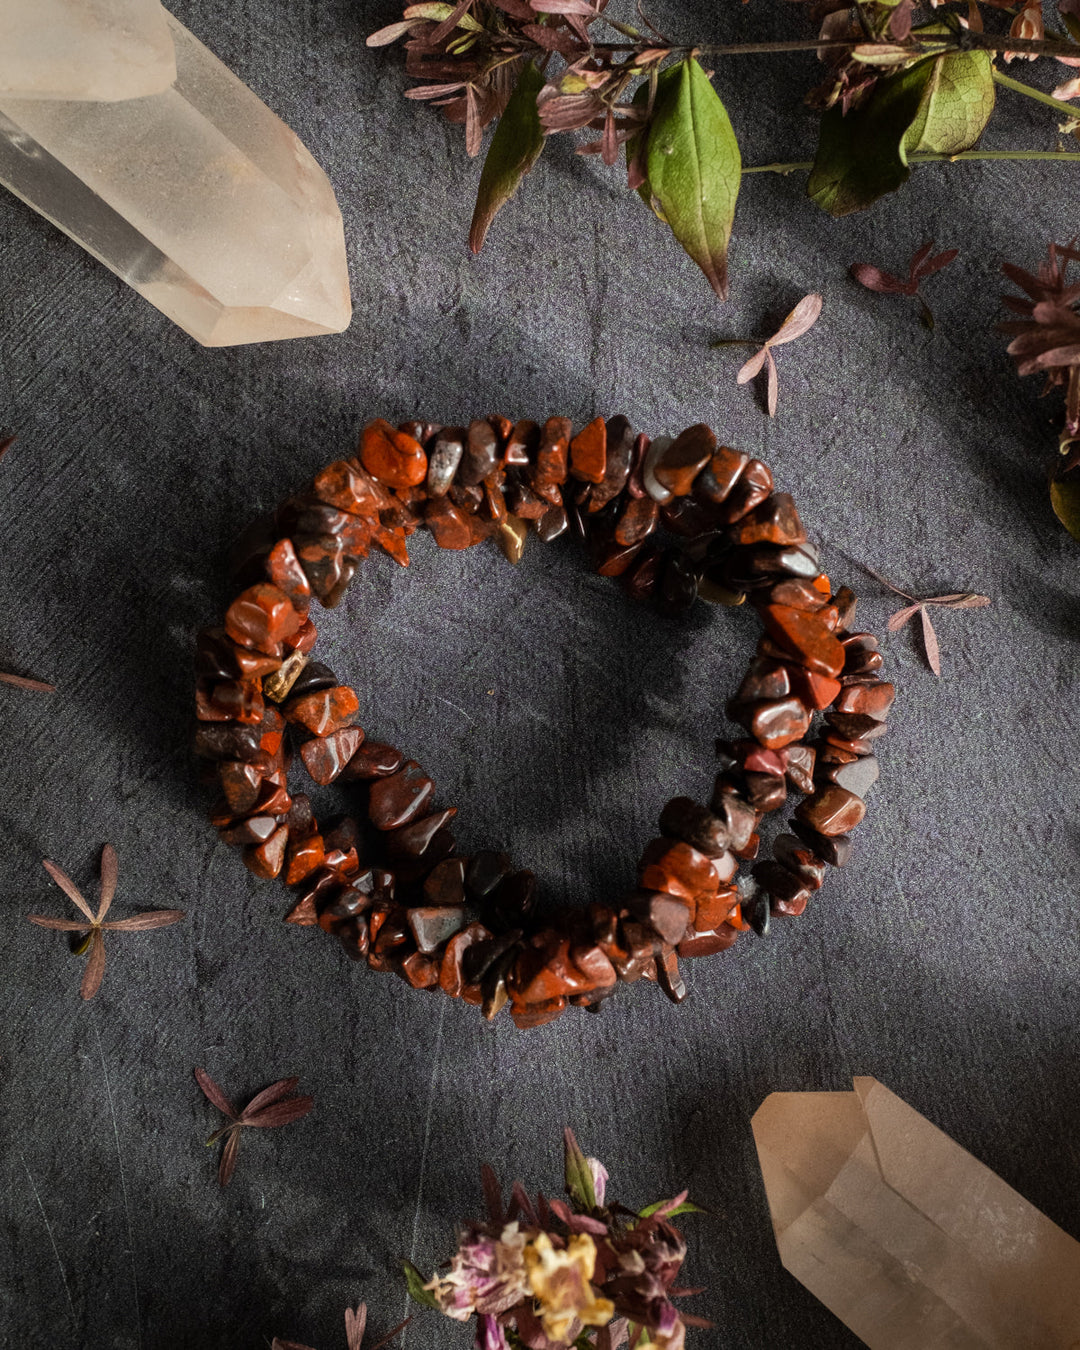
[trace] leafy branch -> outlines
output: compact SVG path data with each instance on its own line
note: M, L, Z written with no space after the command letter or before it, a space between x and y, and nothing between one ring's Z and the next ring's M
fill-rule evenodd
M907 182L913 165L975 158L1073 160L1080 155L1059 149L973 150L994 109L996 86L1033 98L1069 119L1064 129L1072 132L1080 120L1063 96L1080 98L1080 79L1067 81L1050 96L1003 73L993 61L1049 57L1080 67L1080 0L1058 0L1065 33L1047 33L1035 1L981 0L936 7L921 16L913 0L821 0L813 12L825 15L818 34L775 41L704 44L675 43L643 18L643 28L610 18L606 0L430 0L405 7L402 18L367 38L373 48L405 40L407 73L418 83L406 97L432 103L450 122L463 126L468 154L480 155L487 126L498 122L483 165L469 238L474 253L481 249L493 222L538 160L550 136L587 130L598 134L577 147L611 167L625 154L627 182L672 232L721 298L727 294L727 254L743 172L809 170L808 195L832 216L862 210ZM805 97L822 118L814 160L742 167L737 135L702 59L773 58L786 53L816 54L825 76ZM994 25L1011 16L1008 31L985 31L983 13ZM615 30L616 42L595 37L597 26Z

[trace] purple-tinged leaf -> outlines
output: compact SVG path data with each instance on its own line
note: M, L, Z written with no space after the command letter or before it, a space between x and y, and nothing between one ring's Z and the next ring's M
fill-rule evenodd
M770 346L766 348L767 381L767 409L769 417L775 417L778 403L778 374L775 360Z
M475 158L479 153L482 146L482 130L479 101L475 88L470 84L466 88L466 151L469 156Z
M246 1106L240 1116L241 1120L245 1120L248 1114L259 1110L287 1096L295 1091L299 1081L299 1077L288 1077L276 1081L258 1093Z
M57 931L86 932L90 931L91 925L77 921L34 914L26 915L27 920L41 927Z
M587 1215L574 1214L563 1200L553 1199L549 1203L550 1211L573 1232L585 1232L598 1236L607 1236L609 1230L607 1225Z
M538 14L578 15L594 18L598 17L597 10L585 0L530 0L530 7L532 11Z
M803 298L786 317L777 333L766 344L771 347L788 343L805 334L816 322L820 315L823 303L822 296L817 293L811 293Z
M736 380L739 385L747 383L758 375L764 366L769 348L764 346L750 358L746 361L737 374Z
M915 603L896 612L887 620L887 631L894 632L902 628L922 607L922 603Z
M209 1101L223 1114L233 1121L239 1121L239 1115L234 1106L214 1079L203 1069L198 1067L193 1070L195 1078L200 1088Z
M175 924L186 916L186 911L176 910L164 910L162 911L148 911L124 920L106 922L100 925L105 931L147 931Z
M100 865L100 897L97 921L100 924L109 910L115 895L118 876L118 862L115 849L109 842L103 846Z
M537 24L529 24L522 27L521 33L532 40L543 49L556 52L567 57L579 56L582 50L580 42L571 34L565 31Z
M537 1215L532 1203L521 1182L515 1181L512 1188L512 1205L508 1220L512 1220L519 1212L531 1226L537 1226Z
M366 40L366 45L371 48L389 45L411 31L416 25L418 21L410 21L406 20L393 23L369 35Z
M959 256L959 249L950 249L942 252L929 259L919 270L919 278L926 278L941 270Z
M226 1139L219 1164L218 1175L219 1185L223 1188L227 1186L231 1180L235 1170L241 1134L240 1130L236 1129L231 1131Z
M927 660L931 669L936 676L940 677L941 673L940 654L938 640L926 607L920 607L924 642Z
M32 691L48 693L56 693L56 687L45 682L0 671L0 683L2 683Z
M513 196L543 150L545 141L538 108L537 99L545 80L536 64L530 61L523 66L514 89L495 130L481 174L476 203L469 233L469 246L473 253L479 253L492 223L499 211Z
M459 0L448 15L431 33L429 39L432 46L439 46L453 31L457 27L459 22L472 6L472 0Z
M347 1350L361 1350L362 1341L366 1330L367 1314L366 1304L360 1303L355 1311L347 1307L344 1313Z
M912 292L910 284L868 263L857 263L850 266L850 274L858 283L873 291L886 294L907 294Z
M243 1115L242 1123L245 1127L268 1128L291 1123L306 1116L313 1108L313 1097L300 1096L278 1102L250 1115Z
M43 860L43 866L49 875L76 906L93 924L96 920L89 906L72 880L59 866L48 860Z
M91 935L89 956L80 989L80 995L83 1000L89 1000L98 992L104 976L106 957L104 942L100 929L94 928Z
M484 1163L481 1172L482 1185L488 1217L494 1223L500 1223L504 1222L504 1216L501 1187L496 1174L490 1164Z
M914 0L900 0L893 11L888 24L890 36L897 42L902 43L907 41L911 34L914 5Z
M371 1347L370 1350L382 1350L407 1327L412 1319L407 1317L393 1329ZM351 1341L347 1350L353 1350Z
M2 459L10 448L14 443L16 439L15 434L8 437L0 439L0 459Z
M459 91L466 87L462 81L449 83L415 86L405 91L405 97L414 100L425 100L437 98Z

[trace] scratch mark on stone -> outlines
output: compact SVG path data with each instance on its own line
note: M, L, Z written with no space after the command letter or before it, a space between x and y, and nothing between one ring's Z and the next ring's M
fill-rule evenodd
M128 1239L128 1246L137 1328L137 1344L140 1350L142 1346L141 1312L133 1233L129 1203L117 1121L100 1031L95 1021L94 1027L97 1040L107 1099L113 1126L118 1159L118 1167Z
M470 725L475 725L474 721L466 711L458 705L447 699L441 696L435 696L441 701L450 706L460 713L466 718Z
M24 1157L20 1151L20 1157L48 1235L53 1251L57 1261L73 1327L77 1326L76 1314L63 1262L50 1224L46 1215L38 1189Z

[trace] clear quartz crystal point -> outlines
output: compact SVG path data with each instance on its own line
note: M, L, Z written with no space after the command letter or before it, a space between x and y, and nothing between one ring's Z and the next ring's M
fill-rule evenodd
M166 10L155 0L0 0L0 95L73 100L114 100L141 97L169 89L176 77L176 63Z
M165 14L175 53L176 81L159 93L128 98L128 80L118 78L116 101L0 95L0 182L62 229L199 342L219 346L340 332L350 323L351 307L342 218L328 179L295 134L183 26ZM8 6L27 11L42 8L40 0L0 0L0 40ZM95 0L94 11L121 14L134 0ZM146 0L137 7L150 12L159 7Z
M855 1078L853 1092L772 1093L754 1115L752 1126L782 1264L873 1350L1080 1350L1080 1245L990 1170L873 1078Z

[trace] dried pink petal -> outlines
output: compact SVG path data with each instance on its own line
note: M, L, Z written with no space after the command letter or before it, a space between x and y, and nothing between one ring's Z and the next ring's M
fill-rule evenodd
M820 315L823 303L822 296L816 292L804 297L787 316L777 333L766 344L771 347L788 343L805 334L816 322Z

